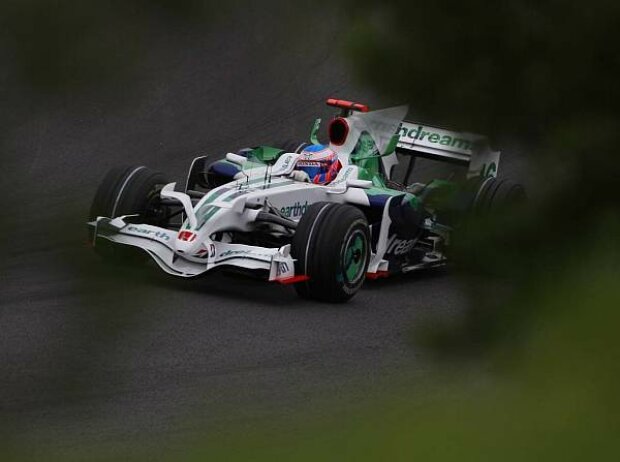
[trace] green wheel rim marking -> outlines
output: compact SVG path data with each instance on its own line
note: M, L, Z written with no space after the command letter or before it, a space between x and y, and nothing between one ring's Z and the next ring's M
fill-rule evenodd
M359 231L357 231L352 234L347 243L344 256L344 264L343 266L345 275L348 282L352 283L357 282L363 272L366 256L365 240L363 234Z

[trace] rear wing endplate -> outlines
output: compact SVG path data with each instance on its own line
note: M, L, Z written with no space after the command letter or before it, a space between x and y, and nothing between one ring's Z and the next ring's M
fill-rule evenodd
M400 137L396 147L397 153L468 166L468 177L479 176L497 176L501 151L495 151L491 149L488 139L484 136L465 132L457 132L409 121L403 121L399 127L397 132Z

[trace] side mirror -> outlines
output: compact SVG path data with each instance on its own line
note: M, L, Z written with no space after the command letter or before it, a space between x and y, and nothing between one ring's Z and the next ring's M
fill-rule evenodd
M283 153L278 159L271 170L271 174L276 175L285 175L289 174L294 170L299 154L291 153Z
M320 127L321 122L321 118L317 118L314 123L312 130L311 129L310 142L313 144L321 144L319 140L317 135Z
M237 154L231 153L227 153L226 156L226 160L227 160L232 163L242 166L246 163L248 159L245 157Z

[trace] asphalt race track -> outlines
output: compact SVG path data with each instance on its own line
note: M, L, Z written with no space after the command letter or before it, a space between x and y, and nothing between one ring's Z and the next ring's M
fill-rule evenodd
M413 392L424 393L423 381L432 360L410 344L412 326L431 316L452 317L462 314L465 297L454 276L441 271L370 283L346 306L333 306L300 301L291 288L221 274L193 281L170 279L150 263L141 271L104 264L86 245L84 223L93 193L106 170L119 164L144 164L167 173L180 182L194 155L205 152L216 157L246 146L307 138L315 116L326 120L332 112L323 102L329 96L355 99L379 108L388 102L355 83L337 45L344 36L334 16L315 18L313 28L299 28L251 8L232 22L210 28L168 28L153 36L149 52L138 65L133 81L52 98L39 98L5 85L1 113L2 191L5 212L0 233L3 245L0 311L0 437L20 447L73 449L78 444L156 444L181 435L239 425L244 428L313 413L319 416L348 413L385 394L389 384L409 380Z

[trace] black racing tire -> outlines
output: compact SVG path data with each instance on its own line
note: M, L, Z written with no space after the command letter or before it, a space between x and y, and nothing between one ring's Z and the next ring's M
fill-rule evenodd
M168 211L166 207L161 205L159 198L159 193L162 187L169 182L162 173L154 171L144 166L124 166L111 169L105 176L96 193L89 212L89 221L95 221L99 216L111 218L115 218L120 216L136 214L136 217L127 218L126 222L135 222L166 226L165 217ZM124 254L125 246L111 245L106 239L98 239L94 243L94 230L89 227L89 239L98 253L106 257Z
M363 284L370 259L371 249L369 226L364 214L355 206L321 202L311 205L301 218L292 241L291 254L296 260L295 265L296 274L309 276L309 280L295 284L296 291L301 297L331 303L344 303L354 296Z
M481 181L476 194L472 202L472 211L477 215L482 215L501 210L520 204L526 200L527 196L523 185L507 179L500 179L492 177L488 177Z

